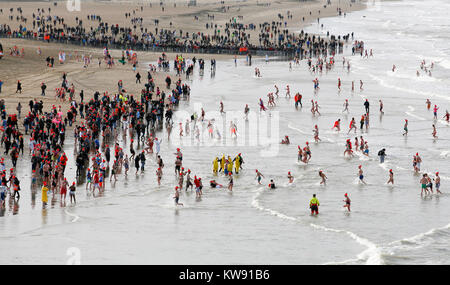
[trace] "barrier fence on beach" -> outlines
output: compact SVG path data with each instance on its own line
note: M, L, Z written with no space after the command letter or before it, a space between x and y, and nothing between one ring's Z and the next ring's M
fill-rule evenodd
M204 47L194 47L170 45L161 46L159 45L147 44L140 42L133 44L112 43L105 41L85 41L77 39L59 38L50 38L50 40L45 40L42 38L31 35L29 36L19 36L2 33L0 33L0 38L19 39L33 40L48 43L52 43L70 45L82 47L104 48L120 50L131 49L136 51L178 53L214 54L221 55L219 54L228 55L245 55L249 53L254 56L263 56L276 57L290 59L297 55L303 56L303 50L294 48L281 49L249 48L245 51L240 51L239 47L232 48L230 47L216 47L212 46Z

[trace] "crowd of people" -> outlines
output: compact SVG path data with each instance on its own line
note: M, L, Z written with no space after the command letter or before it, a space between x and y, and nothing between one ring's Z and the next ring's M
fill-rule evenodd
M180 101L189 99L191 88L180 79L183 73L188 79L193 73L194 67L198 63L200 76L204 71L206 62L202 59L187 59L180 54L175 55L172 65L179 79L173 83L171 76L167 75L164 87L155 85L152 72L169 72L171 64L167 55L163 52L157 63L157 68L152 66L147 73L147 82L141 83L142 76L137 68L137 57L128 49L122 53L121 63L132 65L137 84L143 85L140 95L135 97L126 91L121 80L117 83L117 92L112 93L95 91L92 98L85 103L83 90L76 96L76 87L67 74L63 72L60 88L55 89L55 102L65 103L67 93L70 106L67 112L63 112L61 106L51 105L51 111L44 112L43 100L30 100L28 113L23 120L24 134L19 123L21 112L20 102L17 108L18 113L7 114L3 101L0 101L0 110L3 122L1 144L5 150L3 154L11 157L13 167L7 172L3 157L0 163L2 173L1 192L1 203L3 207L8 193L13 201L20 199L20 181L16 174L17 159L24 154L24 135L29 137L29 154L31 162L32 192L41 185L42 207L47 207L49 194L54 202L59 194L61 203L65 203L67 191L69 191L70 203L76 203L77 182L86 181L86 189L94 194L104 192L108 176L110 182L117 180L120 174L127 176L134 159L135 175L144 174L147 156L154 155L158 166L156 171L157 183L161 184L164 166L160 148L163 138L156 136L156 131L166 128L168 141L174 124L172 116ZM293 62L297 65L299 58L308 57L308 66L311 74L321 74L324 68L327 72L335 67L335 52L350 38L350 34L342 38L332 36L330 40L302 32L298 35L289 33L282 21L260 24L259 45L252 44L248 32L256 30L258 25L237 23L236 18L231 19L223 32L215 25L208 25L206 29L214 29L214 34L195 33L189 34L182 31L159 29L157 21L154 33L142 27L143 19L126 14L131 20L133 27L121 27L103 22L99 15L88 15L88 21L98 22L98 28L88 30L81 19L76 18L77 26L73 27L67 26L63 18L51 15L51 10L39 9L33 16L33 29L26 28L27 20L22 16L22 10L18 8L16 21L21 21L20 28L14 31L5 23L0 26L0 36L38 39L43 33L48 41L57 40L104 47L104 61L109 62L113 59L108 51L110 45L155 46L208 47L238 49L243 46L255 49L292 49L299 52ZM183 168L183 155L179 147L175 155L175 176L178 182L175 188L175 203L180 206L180 190L192 191L195 185L196 198L201 198L203 185L201 178L194 175L192 180L191 169ZM233 159L229 156L216 157L213 162L213 174L223 173L229 182L228 189L232 191L234 183L233 173L239 173L244 162L240 153ZM73 130L76 159L76 181L68 181L65 175L68 157L64 150L67 129ZM370 155L368 141L361 136L352 144L351 139L346 139L344 156L352 156L359 151L366 156ZM180 137L192 131L199 137L198 123L203 124L205 119L203 108L201 115L193 114L184 125L180 122ZM363 104L364 111L361 116L359 129L362 133L370 128L370 103L367 98ZM303 148L298 144L297 162L307 164L313 157L308 141ZM279 88L275 85L275 90L268 94L268 107L259 99L260 113L276 107L275 98L279 98ZM364 42L355 41L353 53L358 52L368 58L373 56L373 52L364 48ZM433 190L432 180L426 173L421 179L422 194ZM313 116L321 116L319 102L311 99L311 112ZM318 214L319 203L315 194L310 202L311 214ZM418 153L413 158L413 170L419 174L421 159ZM294 97L295 109L302 108L302 95L298 91ZM356 119L352 117L347 134L358 131ZM315 142L320 144L319 126L315 124L313 132ZM327 177L323 170L319 170L320 185L326 185ZM360 183L366 184L361 164L357 172ZM436 192L440 193L440 179L438 171L434 179ZM10 56L24 55L23 51L14 46ZM210 183L211 188L220 188L224 186L213 179ZM340 117L331 129L341 132ZM230 121L230 132L236 137L236 124ZM264 175L256 169L256 179L260 185ZM350 199L346 192L344 205L350 212ZM377 153L383 164L386 152L384 148ZM394 172L390 168L388 183L394 184ZM314 95L320 91L318 78L314 82ZM291 88L286 84L285 97L291 99ZM281 143L285 145L293 143L286 134ZM213 123L208 121L211 139L214 135ZM22 93L22 84L18 79L16 93ZM216 61L211 59L211 73L215 72ZM404 136L408 136L408 121L405 119ZM276 189L275 182L272 178L267 188ZM46 61L48 67L53 67L53 60L50 56ZM41 95L45 96L46 84L41 83ZM346 99L343 112L349 112L349 105ZM435 121L439 107L435 105L433 111ZM288 183L293 183L294 177L288 172ZM342 64L350 70L350 63L344 59ZM220 101L220 113L224 115L224 104ZM255 77L261 77L259 68L255 68ZM342 83L339 77L337 88L340 93ZM383 103L380 99L380 113L384 114ZM433 125L433 137L437 138L436 126ZM363 90L363 83L360 79L360 90ZM450 116L447 111L445 117L449 121ZM248 114L248 104L243 113ZM427 105L430 110L431 103L428 99ZM140 25L140 34L135 25ZM292 61L288 67L292 70ZM122 144L118 139L121 135Z
M53 13L51 8L39 8L32 13L32 19L28 20L23 14L23 9L10 10L9 23L0 23L0 37L35 39L50 42L69 43L86 46L123 48L130 47L135 50L154 50L159 48L170 49L174 51L195 52L200 50L204 52L221 50L235 53L244 48L246 52L269 51L284 51L302 58L321 54L342 52L342 48L345 42L349 41L350 35L336 36L328 34L326 38L306 33L302 30L299 34L290 31L287 27L287 20L292 21L292 13L288 11L285 18L280 15L277 21L258 23L243 23L243 17L232 17L224 25L224 30L216 23L206 24L206 30L200 30L196 32L188 32L181 29L159 28L159 19L154 21L154 29L149 29L149 23L144 23L143 17L137 16L136 11L143 13L143 6L133 11L133 15L125 12L125 19L130 21L129 25L122 25L105 22L100 15L87 15L87 19L82 19L76 16L74 25L70 26L64 18ZM14 29L10 26L14 21L19 23L18 28ZM250 37L257 34L257 40ZM214 21L213 15L209 18ZM306 21L303 16L302 21Z

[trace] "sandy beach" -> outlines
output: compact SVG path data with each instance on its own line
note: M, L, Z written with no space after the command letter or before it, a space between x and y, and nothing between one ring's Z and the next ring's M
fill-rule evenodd
M243 23L262 23L280 20L277 15L286 15L288 10L294 17L287 21L287 28L293 32L299 33L302 27L318 18L333 16L337 15L337 0L325 8L326 1L278 1L274 3L249 0L251 1L225 1L225 5L213 1L198 1L197 6L187 6L186 1L171 1L162 6L156 1L81 1L81 11L68 11L64 1L58 2L56 7L52 2L0 2L0 8L4 12L0 14L0 23L9 25L12 29L16 29L21 25L30 27L32 16L39 8L46 10L51 8L51 14L63 17L66 24L75 26L76 18L83 19L88 28L97 28L96 22L85 20L88 15L99 14L104 22L122 25L131 25L129 20L123 15L128 12L133 17L143 17L143 28L154 29L154 19L160 20L158 29L182 29L186 32L210 32L205 27L205 23L215 23L220 28L233 17L243 16ZM56 104L53 92L60 84L61 75L66 71L77 84L77 92L84 90L87 99L91 99L94 91L113 93L119 80L123 80L129 94L139 94L140 90L135 83L135 75L130 66L117 64L113 69L107 69L105 65L98 67L98 58L102 57L102 49L47 43L40 41L1 38L5 56L0 62L0 78L4 83L1 96L5 98L8 111L14 111L19 101L24 105L31 99L39 97L36 93L41 83L45 82L49 95L42 99L46 108L50 108L52 104ZM149 68L142 63L156 61L162 53L137 52L141 74ZM62 65L57 63L54 68L46 68L45 57L52 56L56 59L60 51L64 51L69 59ZM364 4L360 2L341 1L342 12L348 12L364 8ZM233 55L187 54L188 58L219 59L232 59ZM25 51L25 57L16 57L8 56L9 49L15 46ZM92 56L93 60L89 68L83 70L82 55ZM19 6L23 11L22 16L27 18L27 23L15 20ZM17 80L21 80L23 87L23 94L15 94ZM163 85L164 76L156 74L155 81L156 85ZM111 50L112 57L120 58L122 50ZM251 40L256 41L257 32L253 30ZM58 102L66 111L68 103ZM208 19L207 14L214 15L214 20ZM8 15L14 15L13 21L8 19ZM176 55L168 53L170 59ZM39 47L42 54L36 54ZM221 10L223 6L227 7L226 11ZM198 20L194 20L193 16L198 16ZM11 14L9 9L15 10ZM270 6L262 5L270 3Z

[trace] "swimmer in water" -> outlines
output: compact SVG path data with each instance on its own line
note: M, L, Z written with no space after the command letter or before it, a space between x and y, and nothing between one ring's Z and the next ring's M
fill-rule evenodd
M345 112L345 110L348 114L349 112L349 108L348 110L349 104L348 99L346 99L343 105L344 106L344 110L341 112Z
M284 139L282 139L281 144L290 144L289 137L287 136L286 135Z
M317 143L322 140L319 138L319 132L318 127L316 124L315 127L313 131L314 135L315 142Z
M303 152L301 147L299 144L298 149L298 162L303 161Z
M244 109L245 119L246 120L248 120L248 115L250 110L248 106L248 105L247 103Z
M364 182L364 177L362 167L362 165L359 165L358 168L359 169L358 172L359 181L364 184L366 184L365 180Z
M264 105L264 103L262 99L260 97L259 101L260 109L260 113L262 111L266 111L267 109Z
M220 114L224 114L225 113L224 110L224 105L222 101L220 103Z
M222 184L218 184L215 180L211 180L210 183L211 188L222 188L223 186Z
M270 184L267 186L271 189L276 189L275 183L274 183L273 179L271 179Z
M420 181L421 185L421 195L423 195L424 190L426 195L427 193L428 195L428 191L427 186L428 180L426 176L428 175L424 174L423 175L423 176Z
M446 110L446 113L443 118L444 118L447 123L447 125L450 121L450 112L449 114L448 110Z
M229 174L229 179L228 190L232 191L233 185L233 177L231 171Z
M263 176L265 178L263 174L261 173L256 169L256 177L258 181L259 184L261 184L261 180Z
M344 157L347 153L349 156L353 156L353 154L352 145L350 139L347 139L346 144L346 148L344 152Z
M347 193L345 193L344 196L345 196L345 200L342 201L346 203L345 204L343 207L348 209L348 212L352 211L350 209L351 202L350 198L349 198Z
M437 120L437 111L439 110L439 106L438 108L436 104L433 109L434 119L435 120Z
M291 172L288 172L288 174L287 178L289 179L289 183L293 183L294 179L294 178L291 174Z
M404 131L403 136L407 136L408 132L408 121L409 120L405 119L404 129L405 133Z
M354 118L355 117L353 117L350 123L349 128L348 134L350 133L353 128L355 131L355 135L357 130L356 122Z
M414 167L417 174L420 170L420 167L422 160L418 153L415 154L417 155L415 155L413 160L415 163L415 167Z
M190 169L188 169L186 177L186 182L185 191L187 191L190 186L192 192L193 189L193 185L192 180L190 174L191 173Z
M394 174L392 169L390 169L389 172L389 181L388 179L387 184L392 183L390 184L394 184Z
M315 105L314 109L315 107L315 112L319 114L320 116L321 114L319 111L320 105L319 107L317 100L316 102L315 100Z
M440 180L439 172L435 172L437 173L434 175L436 175L435 180L434 178L435 184L436 192L441 194L443 193L439 190L440 188L440 182L441 178Z
M433 131L432 132L433 138L437 139L438 138L437 135L437 131L435 125L434 124L432 125Z
M309 142L306 142L306 146L303 149L305 155L303 163L308 163L310 160L312 156L312 154L309 146Z
M427 110L430 110L431 106L431 101L428 99L426 100Z
M181 203L179 203L179 189L178 191L179 187L177 185L175 188L175 196L173 197L175 200L175 205L178 206L185 206Z
M319 172L319 176L321 177L322 181L319 183L322 184L326 185L326 181L327 177L321 169Z
M290 99L291 97L290 92L290 88L288 84L286 87L286 93L285 97L288 97L288 95Z
M337 119L339 120L335 121L334 125L331 129L333 130L335 128L338 130L336 131L340 131L340 125L341 119Z

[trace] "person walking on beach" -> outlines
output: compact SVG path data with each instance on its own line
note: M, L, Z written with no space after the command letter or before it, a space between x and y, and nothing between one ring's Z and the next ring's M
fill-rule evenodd
M22 85L20 81L18 79L17 84L17 88L15 93L18 93L18 91L21 95L22 91Z
M3 81L1 80L0 80L0 94L2 90Z
M20 102L18 102L18 104L16 108L16 109L18 112L18 118L20 119L21 118L21 114L22 106Z
M318 215L319 213L319 208L320 204L318 199L316 198L316 194L313 194L313 196L311 200L310 201L309 206L311 211L311 215Z
M41 84L41 96L45 96L45 91L47 87L45 83L43 81Z
M137 72L136 77L136 84L139 83L141 83L140 78L141 80L141 76L139 72Z

